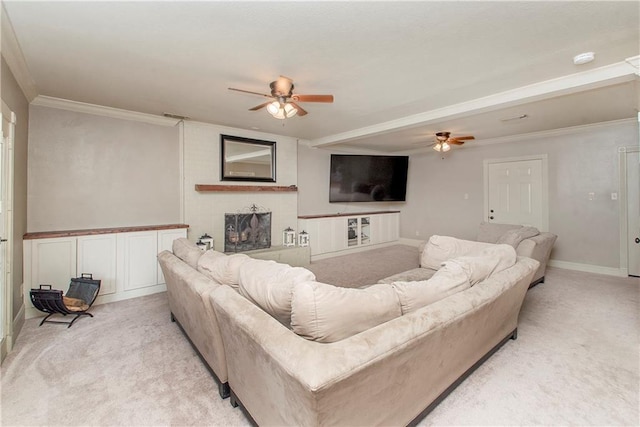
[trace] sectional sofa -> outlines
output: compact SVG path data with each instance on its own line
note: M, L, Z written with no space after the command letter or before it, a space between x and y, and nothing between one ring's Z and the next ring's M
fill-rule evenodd
M432 235L429 240L422 243L419 248L421 255L419 267L381 279L378 283L392 283L398 281L418 281L430 279L440 266L438 260L442 258L464 255L464 250L478 250L496 244L507 244L515 248L517 255L534 259L540 263L531 280L530 287L544 282L546 269L557 235L549 232L541 232L535 227L507 224L481 222L478 228L476 241L466 241L447 236ZM456 241L458 245L464 242L463 246L453 249ZM429 247L425 248L428 242L432 243ZM434 262L434 253L438 259ZM450 249L452 253L446 253Z
M196 253L185 238L174 242L173 253L165 251L158 255L166 279L171 312L218 380L222 397L229 391L232 405L240 405L258 425L407 425L421 418L474 369L509 339L516 339L518 315L528 287L540 263L529 258L517 256L514 249L506 245L493 245L491 251L441 260L441 268L427 281L376 284L356 289L339 288L315 281L315 276L308 270L271 261L255 260L241 254L227 256L213 251Z

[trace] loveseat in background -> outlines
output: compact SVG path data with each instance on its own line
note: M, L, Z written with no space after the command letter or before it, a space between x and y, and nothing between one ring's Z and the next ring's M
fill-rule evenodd
M544 283L544 277L547 265L550 258L553 247L558 236L549 232L540 232L535 228L533 233L530 232L532 227L527 227L519 225L482 222L479 226L476 240L480 242L497 243L502 239L510 235L514 238L516 253L520 256L528 257L537 260L540 264L532 279L531 286L534 286L539 283ZM518 240L519 233L522 238Z
M495 244L501 243L511 245L515 249L518 256L527 257L538 261L539 266L532 278L530 288L544 281L544 276L557 235L549 232L540 232L535 228L518 225L481 222L478 228L476 242L480 243ZM378 283L392 283L398 281L417 281L426 280L432 277L439 267L439 263L433 263L425 262L424 249L430 241L443 240L448 241L457 239L447 236L440 236L434 235L419 245L418 250L421 255L420 266L416 268L380 279ZM483 245L473 245L473 241L459 241L464 242L471 248L475 246L476 250Z

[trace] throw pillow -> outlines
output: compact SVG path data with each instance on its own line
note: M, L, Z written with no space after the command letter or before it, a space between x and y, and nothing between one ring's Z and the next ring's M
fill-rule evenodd
M216 275L218 269L222 266L224 266L222 271L226 271L227 256L223 253L214 250L210 250L203 253L201 257L198 259L197 266L197 270L201 273L211 278L217 282L220 283L214 276Z
M491 245L490 243L470 241L454 238L455 237L432 235L422 251L420 263L422 268L429 268L437 271L441 267L443 262L453 258L466 255L471 252L481 250Z
M506 232L513 229L517 229L522 227L521 225L513 224L490 223L486 222L481 222L478 229L476 240L480 242L496 243L499 238Z
M394 282L392 285L399 299L403 315L405 315L461 291L471 287L467 273L459 264L446 262L430 279L425 281L403 282Z
M239 269L239 292L244 296L287 327L291 328L291 307L292 289L298 284L306 281L315 280L315 275L310 271L302 267L295 267L270 260L263 260L253 259L242 264Z
M193 268L197 270L197 263L199 259L203 254L203 251L194 243L185 238L178 238L173 241L172 246L172 250L175 256L176 256L185 262Z
M238 254L226 255L222 254L222 256L212 256L209 263L201 263L198 270L220 284L230 286L237 290L239 286L239 272L240 266L244 263L252 259L244 254Z
M444 265L454 264L459 266L467 274L471 287L496 273L512 266L515 264L517 256L514 248L505 244L495 244L478 252L474 252L467 256L455 258L445 262Z
M496 243L501 244L507 244L515 248L521 243L521 241L527 238L533 237L539 234L539 230L536 228L527 226L519 228L506 231L497 241Z
M307 339L319 342L328 343L338 341L366 330L400 316L401 312L399 301L391 286L387 284L377 284L363 288L344 288L313 281L308 281L297 285L293 290L292 301L291 324L293 332Z

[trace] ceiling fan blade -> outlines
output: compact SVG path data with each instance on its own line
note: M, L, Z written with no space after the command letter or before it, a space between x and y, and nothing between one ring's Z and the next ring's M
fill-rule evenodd
M460 137L455 137L451 139L462 140L472 140L476 138L473 136L462 136Z
M292 96L293 100L300 102L316 102L333 103L334 99L333 95L304 95L296 94Z
M272 98L272 96L270 95L260 93L256 92L239 89L233 88L227 88L230 90L240 92L257 95L265 97Z
M446 141L448 144L459 145L463 145L464 143L464 141L460 141L456 139L458 138L450 138Z
M268 105L274 101L269 101L264 103L249 109L249 111L256 111L267 106Z
M297 115L302 116L303 116L309 113L301 107L296 103L294 102L290 102L298 111Z

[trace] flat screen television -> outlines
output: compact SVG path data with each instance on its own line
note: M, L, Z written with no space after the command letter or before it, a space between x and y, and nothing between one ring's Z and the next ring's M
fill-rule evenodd
M354 155L332 154L330 165L330 194L329 199L330 203L345 202L386 202L405 201L408 167L408 156L362 155Z

